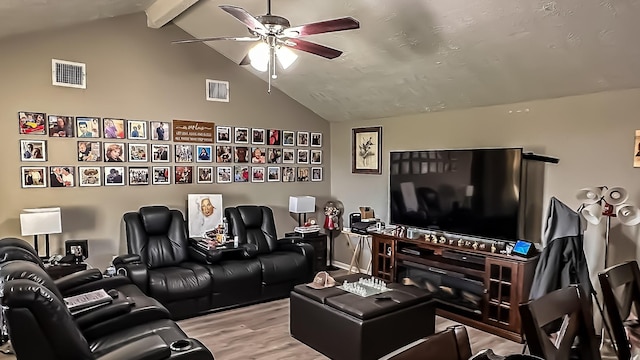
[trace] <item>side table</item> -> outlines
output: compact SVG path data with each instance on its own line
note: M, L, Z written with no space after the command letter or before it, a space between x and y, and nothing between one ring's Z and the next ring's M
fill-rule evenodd
M46 265L45 269L48 275L54 280L71 274L80 271L87 269L87 263L74 263L72 264L68 264Z
M327 235L323 233L308 234L303 236L299 234L295 233L287 233L286 236L294 236L300 238L299 242L308 244L312 245L314 249L314 253L315 261L313 265L313 270L314 274L320 271L327 271Z

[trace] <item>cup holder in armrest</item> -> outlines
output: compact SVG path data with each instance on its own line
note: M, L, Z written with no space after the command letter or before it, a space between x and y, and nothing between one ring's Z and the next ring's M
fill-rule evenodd
M172 342L169 346L169 348L173 351L184 351L188 350L192 347L192 343L191 340L187 339L180 339L182 340L177 340Z

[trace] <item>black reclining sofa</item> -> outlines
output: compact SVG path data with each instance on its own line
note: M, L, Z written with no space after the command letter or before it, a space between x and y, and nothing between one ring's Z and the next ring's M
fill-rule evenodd
M309 245L296 242L290 239L277 239L273 215L270 208L262 206L241 206L225 209L231 229L231 236L238 236L239 247L235 249L204 251L188 240L183 214L178 210L172 210L164 206L147 206L124 215L128 254L117 257L114 262L118 273L126 275L147 294L156 299L170 310L173 319L180 319L215 310L280 298L288 297L294 286L312 280L313 248Z

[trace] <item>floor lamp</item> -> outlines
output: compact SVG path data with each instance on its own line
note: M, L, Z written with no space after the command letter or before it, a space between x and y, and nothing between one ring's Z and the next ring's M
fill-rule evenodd
M608 268L608 257L609 241L612 217L617 217L621 224L629 226L640 224L640 211L636 206L626 203L628 199L628 193L626 189L619 187L608 188L605 186L601 187L589 188L582 189L578 192L577 197L583 203L580 209L581 214L587 222L594 225L598 225L604 216L606 218L605 241L605 248L604 269Z
M628 193L626 189L619 187L615 187L609 188L603 185L602 187L586 188L582 189L578 192L577 197L582 203L579 210L580 213L588 223L595 225L600 224L602 217L606 217L605 240L604 269L609 268L608 259L608 255L611 224L611 218L616 216L623 225L632 226L640 224L640 211L636 206L626 203L628 199ZM604 326L603 326L612 341L612 345L616 346L611 336L610 330L604 316L603 310L598 302ZM601 347L604 345L604 336L602 336ZM593 297L598 301L597 297Z
M38 241L38 235L45 235L45 259L50 258L50 249L49 234L57 234L62 232L61 215L60 207L56 208L23 209L20 215L21 232L22 236L34 236L34 248L39 257L40 255Z

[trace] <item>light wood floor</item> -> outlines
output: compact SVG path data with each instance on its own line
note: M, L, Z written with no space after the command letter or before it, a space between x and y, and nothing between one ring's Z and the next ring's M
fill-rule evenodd
M190 337L198 339L208 348L212 351L216 360L248 360L252 359L269 360L285 360L289 359L304 360L324 360L328 358L300 342L292 338L289 333L289 298L210 314L177 322ZM473 352L476 353L481 350L491 348L495 353L503 355L521 352L523 345L487 333L467 326ZM447 319L436 317L436 332L456 323ZM14 356L0 354L0 360L15 360ZM606 356L603 359L612 359L616 357Z
M202 341L213 353L216 360L232 360L249 359L272 360L287 359L324 360L328 358L309 347L291 337L289 333L289 299L285 299L207 315L178 322L188 335ZM477 352L483 349L490 348L499 354L521 353L523 345L468 327L473 353ZM456 323L449 320L437 317L436 330L442 330Z

